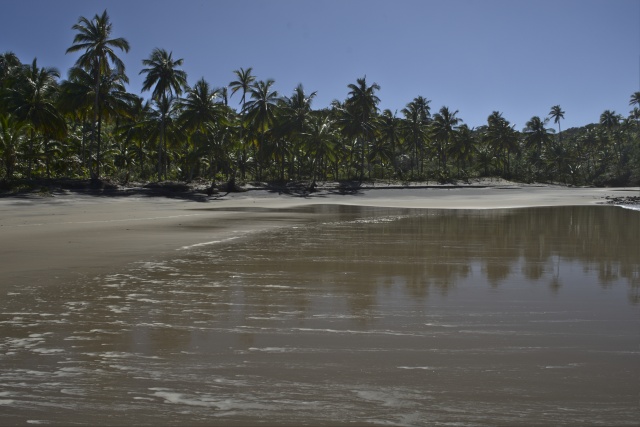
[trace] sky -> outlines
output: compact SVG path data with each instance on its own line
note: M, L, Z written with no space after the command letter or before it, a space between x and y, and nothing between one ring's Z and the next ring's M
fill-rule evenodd
M106 10L113 24L112 37L125 37L132 47L128 53L121 53L130 80L129 91L149 98L149 92L140 93L144 75L139 75L143 62L157 46L173 53L173 58L181 58L191 86L202 77L215 87L227 86L235 77L233 70L252 67L257 80L275 79L274 87L282 96L290 96L299 83L308 93L316 91L313 109L328 107L332 100L346 100L349 90L348 85L365 76L368 84L379 84L380 108L400 112L416 96L428 98L433 114L445 105L470 127L482 126L493 111L498 111L520 131L532 116L546 117L553 105L560 105L565 112L562 129L598 122L602 111L612 110L627 117L631 95L640 89L640 0L221 0L1 0L0 53L12 51L26 64L37 58L39 66L58 67L64 79L80 53L65 54L76 32L72 28L81 16L89 18ZM239 93L230 99L230 106L239 107Z

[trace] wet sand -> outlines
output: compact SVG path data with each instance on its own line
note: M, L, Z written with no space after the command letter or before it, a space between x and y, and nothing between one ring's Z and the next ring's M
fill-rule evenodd
M145 425L425 425L636 425L638 386L637 312L640 284L640 212L603 205L607 197L636 196L638 189L581 189L511 185L486 188L367 189L341 195L325 188L309 197L258 190L211 199L126 196L109 197L69 194L46 198L0 199L0 336L0 425L48 424Z
M257 190L208 198L206 202L158 197L95 196L70 193L51 197L9 198L0 199L0 286L19 286L24 283L46 284L109 272L134 260L169 252L183 247L242 236L253 231L295 224L306 220L304 215L285 211L297 207L322 204L406 208L473 209L517 208L524 207L593 205L605 202L605 198L640 194L640 188L578 188L497 184L483 188L382 188L359 190L349 194L321 191L309 196L288 195L266 190Z
M2 294L0 314L0 425L356 425L565 426L638 425L638 312L640 281L640 212L608 206L580 206L471 210L377 208L328 204L277 209L253 207L255 194L235 207L202 204L195 211L203 216L186 217L192 210L157 209L158 221L190 219L176 237L155 240L158 248L130 256L126 266L110 266L110 271L63 283L23 282ZM247 235L232 232L246 220L262 231ZM210 231L210 227L229 225L229 232ZM149 211L136 219L153 223Z

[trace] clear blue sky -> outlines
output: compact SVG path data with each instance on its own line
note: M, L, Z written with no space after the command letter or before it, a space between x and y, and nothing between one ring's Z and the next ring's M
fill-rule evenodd
M156 46L173 52L174 58L183 58L190 85L203 77L213 86L225 86L234 79L233 69L252 67L258 79L274 78L280 95L290 95L297 84L302 83L307 91L318 91L313 108L327 107L333 99L345 100L348 84L365 75L369 83L379 83L380 107L398 111L419 94L431 100L432 113L444 105L452 109L472 128L486 123L487 116L497 109L520 131L533 115L546 116L553 105L559 104L566 111L562 129L599 121L599 115L608 108L626 116L630 110L628 103L631 94L640 90L640 0L239 0L55 0L2 0L2 23L0 27L0 52L13 51L25 63L37 58L40 66L56 66L65 77L79 54L64 55L74 36L73 26L81 15L90 18L106 9L113 23L113 37L125 37L132 46L128 54L122 53L131 82L129 91L140 94L142 62ZM236 107L239 100L237 94L230 102Z

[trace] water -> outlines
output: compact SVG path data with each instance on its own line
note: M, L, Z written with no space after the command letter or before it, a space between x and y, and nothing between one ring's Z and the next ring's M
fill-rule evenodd
M300 211L307 223L230 240L176 249L173 255L158 259L140 258L121 271L68 284L28 285L9 291L0 303L0 424L183 425L364 425L638 425L640 390L640 212L607 206L474 211L400 210L316 205Z

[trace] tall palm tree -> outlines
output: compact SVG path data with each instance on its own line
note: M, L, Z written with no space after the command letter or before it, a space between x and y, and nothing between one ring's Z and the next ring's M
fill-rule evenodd
M630 106L635 106L640 107L640 91L636 92L635 92L631 95L629 103Z
M96 14L92 20L81 16L76 24L71 29L78 31L74 38L72 46L67 49L65 53L83 51L82 55L76 60L76 66L92 73L94 78L94 103L92 129L92 140L97 142L98 157L100 156L101 146L101 137L97 131L98 123L101 112L99 106L100 83L103 76L111 74L114 68L117 73L125 83L129 83L125 73L125 66L123 62L116 54L114 48L125 52L129 52L130 46L127 40L123 38L111 38L112 24L105 8L101 15ZM99 179L100 175L100 162L98 161L94 178Z
M458 126L462 121L461 119L457 117L458 110L452 111L444 105L434 117L431 128L436 145L440 166L441 173L447 174L447 160L446 156L450 145L452 144L456 134Z
M397 152L401 142L401 120L393 113L388 109L385 109L381 114L379 126L382 140L389 146L389 150L391 154L391 164L394 173L402 177L402 172L397 164Z
M536 164L540 162L543 153L543 149L548 149L551 144L552 139L551 136L551 129L546 128L546 126L548 119L543 120L538 116L533 116L526 124L526 126L523 131L525 138L524 142L527 149L532 150L533 156L533 163Z
M0 159L4 165L5 173L5 177L8 181L12 181L17 161L18 150L26 134L26 123L16 120L12 114L0 114Z
M0 113L6 110L6 96L5 91L10 88L15 84L17 78L23 69L23 65L18 58L13 52L5 52L4 54L0 54Z
M75 122L80 122L81 129L81 162L83 167L87 166L86 134L89 130L92 132L93 128L87 117L94 108L96 95L95 92L94 78L90 72L78 67L72 67L68 72L68 78L60 83L60 92L58 100L58 107L62 113L71 117ZM92 164L89 168L93 174ZM91 152L92 147L90 146L88 151Z
M22 66L22 65L16 54L10 51L0 54L0 82L3 82L17 70Z
M605 130L609 145L612 145L619 161L621 160L621 145L619 128L622 121L622 116L611 110L605 110L600 116L600 124Z
M458 175L468 180L468 174L465 170L467 166L467 162L471 160L476 149L474 131L465 124L461 124L457 129L449 150L450 156L456 160L458 172ZM462 164L462 172L461 169L461 162Z
M155 48L152 52L149 58L142 61L143 65L147 68L142 69L139 74L147 74L143 83L142 92L153 89L151 97L164 107L168 107L166 104L170 103L174 95L178 96L182 94L183 90L187 85L187 76L186 72L178 68L183 65L183 59L173 60L172 53L160 48ZM170 108L161 108L162 118L160 125L160 142L158 148L158 180L162 179L163 171L165 180L167 179L166 163L168 159L166 155L167 151L166 142L164 137L165 125L165 113ZM164 150L165 154L164 163L162 154Z
M252 75L252 67L248 67L247 69L242 68L233 71L237 78L238 79L229 83L229 87L231 90L231 97L237 92L241 90L242 96L240 101L241 107L240 134L240 152L238 153L242 179L245 179L246 169L246 144L244 140L245 136L245 132L244 125L245 127L246 103L246 95L255 81L256 77Z
M421 159L425 141L427 137L427 126L429 122L430 114L430 107L429 105L431 101L419 95L411 101L401 111L405 118L405 132L407 135L407 141L412 145L413 151L412 171L417 164L418 168L418 173L422 175L422 164Z
M179 125L191 135L192 142L199 141L204 143L203 151L209 156L209 163L211 171L211 177L215 178L215 172L213 171L215 146L213 136L221 125L225 123L226 107L218 99L220 94L220 90L211 88L208 82L203 77L193 87L188 89L185 97L179 101L180 111L180 115L178 121Z
M100 111L97 124L97 134L102 135L102 121L121 117L128 114L137 97L127 92L125 86L126 77L115 70L101 76L98 95L94 94L95 87L93 83L96 70L87 71L78 67L73 67L69 72L69 79L64 81L60 85L60 95L58 104L63 112L79 114L83 122L87 111L95 105L95 99L98 99L98 107ZM103 151L99 143L96 150L96 175L98 175L103 163L102 158Z
M56 68L39 68L35 58L30 66L24 66L19 82L13 88L9 89L7 98L9 107L17 119L28 123L30 129L28 163L28 178L31 179L32 163L35 155L34 148L35 139L37 133L51 137L61 138L66 132L66 123L56 106L56 100L58 89L57 79L60 75Z
M364 179L364 173L366 145L371 142L374 133L375 123L375 118L378 112L379 97L376 95L376 91L380 90L380 86L376 83L367 86L366 76L356 79L356 84L348 84L349 91L345 106L355 121L353 127L356 144L360 146L360 180Z
M556 105L551 108L551 109L549 113L549 117L553 119L554 123L558 125L558 136L561 143L562 138L560 122L564 117L565 112L561 109L560 105Z
M621 117L613 111L609 110L605 110L600 116L600 124L608 131L610 131L620 124Z
M242 97L240 103L242 106L242 111L245 111L246 95L255 81L255 76L252 75L252 67L248 67L246 70L242 68L233 71L236 76L237 76L237 80L230 82L229 86L231 89L231 97L238 91L242 91Z
M324 161L333 162L337 161L336 138L334 123L328 115L315 115L310 119L305 131L303 134L306 147L307 156L309 156L312 163L312 181L309 188L312 192L315 188L318 175L318 170L320 166Z
M483 137L484 141L490 146L496 155L501 160L503 177L509 177L510 173L510 153L517 149L517 142L518 138L517 133L514 129L514 125L511 125L509 121L504 118L500 112L494 110L487 120L488 125L486 128Z
M260 158L258 160L258 179L261 179L261 160L267 147L265 147L265 136L275 122L277 106L279 97L278 92L271 89L275 82L272 78L265 81L257 81L250 89L251 100L246 103L246 114L245 119L254 132L258 134L258 150Z
M311 106L317 92L306 93L302 84L299 84L294 90L292 96L282 98L277 132L280 139L281 139L290 145L287 147L282 147L287 154L292 158L296 157L300 159L301 155L295 156L304 146L303 135L307 128L313 112ZM295 163L292 159L290 162L290 175L293 174L293 170ZM283 170L281 170L281 179L283 179Z

